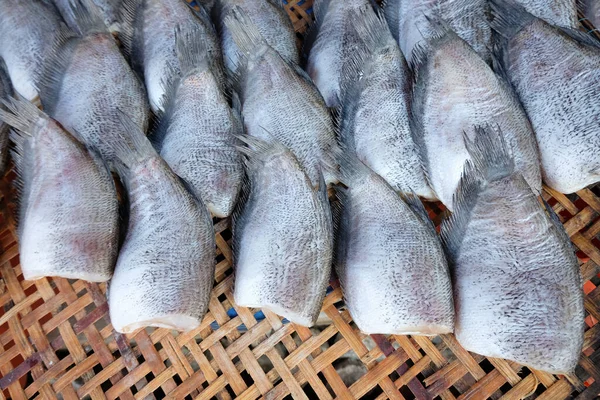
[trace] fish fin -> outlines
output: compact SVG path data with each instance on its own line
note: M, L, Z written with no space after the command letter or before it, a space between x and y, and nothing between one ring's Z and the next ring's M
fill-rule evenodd
M244 131L244 126L242 110L242 106L240 98L237 92L232 92L231 100L232 104L231 110L234 119L235 131L239 135L243 135Z
M244 225L245 225L247 218L244 214L244 211L252 193L252 187L250 179L246 173L244 173L242 180L237 202L231 215L232 244L233 264L234 271L236 267L237 255L241 246L241 234L237 233L242 230Z
M418 77L414 80L412 95L412 107L410 111L411 118L409 119L410 129L410 133L416 148L418 160L428 185L433 191L433 187L429 172L430 163L429 160L429 153L425 142L424 133L424 125L422 120L423 110L425 103L429 71L425 68L418 72Z
M100 33L109 33L108 29L104 22L101 12L92 0L71 0L70 5L71 11L74 17L76 29L81 36L85 36Z
M558 234L564 242L572 246L570 238L558 216L551 206L547 202L546 200L540 197L544 205L546 213L548 216L551 223L556 230Z
M31 153L29 146L30 135L24 133L15 129L10 129L9 138L13 145L10 150L10 154L13 161L16 177L12 184L16 190L16 201L17 211L14 216L16 224L18 237L22 238L23 222L28 205L28 201L31 190L31 184L33 167L31 157L28 157Z
M506 143L504 136L499 127L493 128L490 126L483 127L479 126L475 128L475 136L473 140L469 139L465 133L463 136L466 147L476 169L488 183L507 177L514 172L514 162Z
M427 211L423 203L413 191L409 192L400 193L400 196L418 218L425 224L431 228L435 234L435 227L432 220L431 220Z
M599 49L600 49L600 40L593 31L586 32L574 29L567 28L563 27L555 27L559 30L568 36L572 39L582 44Z
M392 35L397 42L399 41L399 27L400 23L399 18L401 1L407 1L405 0L384 0L382 4L385 20L386 20Z
M145 0L123 0L123 4L121 8L120 17L121 32L119 34L119 38L123 45L123 51L125 56L129 61L133 69L140 78L143 77L144 51L144 6Z
M14 90L9 76L8 69L3 59L1 57L0 60L0 98L6 99L14 95Z
M440 19L435 19L425 16L432 30L431 35L426 39L419 41L414 47L411 55L406 56L413 71L418 72L427 61L431 51L438 46L444 41L457 39L464 42L464 40L458 36L444 20Z
M304 69L297 64L293 62L284 60L299 76L312 85L314 85L314 83L312 79Z
M331 0L314 0L312 8L314 20L310 22L303 36L303 42L301 52L303 63L307 63L310 52L316 41L319 32L326 14L327 14Z
M128 169L138 161L149 157L158 156L156 151L140 127L126 114L121 110L117 108L117 116L123 128L121 135L117 140L106 141L103 137L101 140L114 151L118 164L115 166L120 173L125 169Z
M489 1L492 18L490 24L491 28L500 34L504 38L509 39L518 33L521 29L538 19L528 12L527 12L525 8L513 0L491 0Z
M31 135L34 128L40 119L50 119L47 115L33 104L25 99L12 98L8 100L0 100L0 103L4 105L5 109L0 107L0 120L3 121L24 135Z
M339 165L339 170L337 173L337 177L341 183L348 187L352 187L354 182L362 180L368 175L375 174L372 170L359 160L357 156L343 147L336 153L335 158ZM332 171L332 173L336 173L336 172Z
M205 24L208 25L216 32L214 25L213 25L211 17L209 13L203 5L197 2L198 8L188 7L192 14L193 14L201 21ZM186 3L189 5L188 1Z
M242 56L246 58L260 47L268 45L256 26L250 19L240 6L234 6L230 14L226 16L225 23L231 32L234 41L240 50Z
M73 52L81 39L76 36L66 25L62 24L57 35L57 38L52 48L42 63L37 69L36 75L37 88L44 111L50 115L54 114L55 108L59 98L65 72L71 61Z
M243 154L248 162L248 166L252 165L252 160L263 160L271 154L279 152L292 152L276 139L272 139L268 141L248 135L237 135L236 138L247 146L237 146L238 151Z

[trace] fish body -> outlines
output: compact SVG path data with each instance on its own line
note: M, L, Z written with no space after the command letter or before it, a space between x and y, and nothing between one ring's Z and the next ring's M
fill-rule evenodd
M458 200L453 215L442 224L442 235L452 273L456 311L455 336L465 349L489 357L509 359L534 369L556 374L568 374L573 372L582 350L584 327L584 314L582 284L578 263L568 236L558 218L548 206L549 215L521 174L515 171L509 155L497 132L489 129L480 131L470 146L473 163L468 162L457 193Z
M421 41L427 41L437 35L436 21L443 21L453 31L470 45L485 61L489 61L491 57L490 51L491 47L491 30L487 19L488 8L486 0L390 0L385 4L384 12L392 33L398 42L403 53L408 61L412 60L414 49Z
M187 331L198 327L207 309L214 278L215 264L215 237L211 218L203 203L188 191L181 180L155 151L136 123L123 114L118 114L128 135L113 143L118 160L117 169L127 191L129 206L128 231L118 257L114 275L109 287L108 296L111 322L116 332L129 333L139 328L150 326Z
M321 95L310 79L299 66L287 62L264 41L257 29L241 9L235 8L226 19L226 23L244 54L242 70L239 81L239 90L245 127L248 134L265 140L276 139L293 152L314 185L318 183L320 172L325 166L335 166L334 151L337 147L332 117ZM325 174L326 183L332 182L335 178L330 174Z
M197 197L202 199L211 213L219 217L228 217L233 210L242 182L243 168L240 156L235 147L235 136L244 133L239 113L231 108L211 67L200 32L195 30L182 33L177 38L177 49L181 73L175 81L170 85L164 113L161 117L154 140L158 144L157 150L174 171L188 183Z
M148 123L148 106L143 86L122 55L113 38L99 18L83 7L78 7L73 9L78 16L79 30L85 33L81 36L62 32L62 37L45 64L45 69L42 73L42 84L40 90L40 96L44 110L70 131L77 133L87 145L95 148L108 163L113 162L114 154L112 147L100 138L119 138L123 127L118 121L117 110L127 112L141 129L146 130Z
M543 179L548 186L562 193L573 193L600 180L600 118L600 104L589 100L600 97L600 46L597 40L581 32L558 28L534 17L517 4L507 0L503 2L492 2L496 17L492 26L505 38L501 59L504 67L531 121L539 147Z
M553 25L569 28L576 29L579 27L578 7L578 0L518 0L518 3L522 5L528 12L544 20Z
M352 77L348 77L342 97L342 103L340 135L347 151L353 152L362 162L382 177L397 191L408 193L414 192L418 195L430 199L435 199L435 195L427 182L418 150L411 134L410 119L411 75L406 62L390 32L385 21L369 11L355 15L355 25L366 45L366 52L356 52L352 64L357 66L357 73Z
M21 187L18 231L21 268L25 279L33 280L48 276L57 276L70 279L81 279L94 282L104 282L111 278L118 250L118 203L114 183L108 170L98 156L90 152L74 137L32 104L23 100L14 100L7 104L8 111L0 110L0 117L15 128L10 134L14 145L13 158Z
M177 28L184 29L196 28L201 32L207 48L209 59L214 66L213 70L222 72L222 56L215 30L206 11L202 7L199 12L195 12L182 0L125 0L125 5L129 19L123 21L123 25L132 27L131 32L123 32L125 48L130 57L133 68L144 77L146 87L151 108L153 112L162 111L163 98L167 89L164 84L173 80L174 75L179 72L179 65L175 49L176 45L175 33ZM223 75L218 78L224 88L225 80Z
M0 121L0 176L2 176L7 168L8 156L9 134L10 129L8 125ZM6 100L14 95L9 75L4 61L0 58L0 99ZM0 109L2 109L1 105Z
M368 11L374 14L370 0L352 0L348 1L336 0L317 0L314 5L317 22L313 29L317 29L316 38L310 49L306 70L323 96L328 107L340 107L341 88L345 74L345 69L354 52L364 51L365 45L353 27L354 23L351 17L358 14L359 10Z
M19 94L29 100L34 100L38 95L37 87L39 83L37 72L41 67L42 61L46 59L59 33L61 17L53 6L42 0L0 0L0 58L4 59L14 88Z
M233 225L235 274L234 297L236 304L247 307L258 307L268 309L301 326L312 326L316 321L323 301L330 276L333 247L332 224L326 186L322 178L316 187L312 184L296 158L288 149L275 142L269 143L249 137L242 138L251 145L243 150L249 156L246 164L249 185L238 208L234 214Z
M536 194L541 191L541 177L539 165L539 157L534 135L528 118L505 78L495 73L467 43L451 32L447 32L431 42L419 61L417 80L414 89L413 109L415 124L415 139L419 145L431 185L436 195L449 209L453 210L453 196L458 185L464 164L469 157L464 141L464 136L472 138L475 132L474 126L494 125L500 127L514 157L517 170L521 172Z
M299 56L295 32L291 21L280 0L219 0L217 13L219 22L221 43L225 67L232 73L240 63L238 48L234 41L231 33L223 21L235 6L240 7L256 27L266 42L286 60L292 63L299 64Z
M97 8L106 27L112 32L118 32L119 30L118 24L123 0L90 0ZM76 18L72 10L74 4L76 4L76 0L53 0L54 4L59 11L67 25L73 30L77 30L77 23Z
M362 332L370 334L396 334L435 335L453 332L454 323L454 310L449 270L439 238L420 200L416 197L410 196L406 202L379 176L355 159L341 156L341 180L348 188L337 190L341 209L338 213L339 225L336 235L336 246L335 265L346 303L354 321Z
M581 0L581 8L584 15L592 24L596 27L600 26L600 1L596 0Z

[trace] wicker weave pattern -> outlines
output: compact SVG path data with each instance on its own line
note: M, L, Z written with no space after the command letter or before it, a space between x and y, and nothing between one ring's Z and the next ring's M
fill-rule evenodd
M209 311L198 330L180 335L164 329L147 329L128 336L115 333L110 325L104 285L54 278L24 282L19 265L18 249L10 205L9 177L0 184L0 399L53 398L75 399L88 396L94 399L190 398L227 400L234 397L282 399L290 395L294 398L362 398L393 399L414 398L471 399L494 398L518 399L531 395L544 399L562 399L571 395L583 399L595 398L600 392L600 321L599 264L600 260L600 189L587 189L568 197L546 189L543 196L559 214L578 252L585 283L587 322L584 349L575 377L559 377L525 368L505 360L485 358L465 351L451 334L435 338L374 335L368 337L359 332L343 305L341 291L334 281L323 306L324 326L313 330L286 323L270 312L261 313L233 305L230 236L227 220L215 223L218 262ZM364 374L352 384L346 385L338 368L340 360L350 355L364 364ZM287 7L299 32L306 27L311 1L290 0ZM443 211L436 204L430 204L430 214L438 225Z

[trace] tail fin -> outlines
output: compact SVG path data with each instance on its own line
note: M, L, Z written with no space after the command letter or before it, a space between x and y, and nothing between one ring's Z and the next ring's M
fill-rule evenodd
M81 36L85 36L97 33L109 33L108 29L104 22L100 11L96 5L92 0L75 0L71 2L71 10L74 17L77 31Z
M197 27L191 26L187 26L183 27L178 25L175 29L176 53L180 64L181 76L185 76L197 70L202 70L209 69L211 66L208 59L207 47L200 31Z
M108 140L102 137L103 144L110 147L115 153L116 158L124 167L129 168L141 160L151 157L158 156L150 141L142 130L130 117L120 110L117 110L117 115L120 123L123 129L120 133L119 137Z
M268 45L258 30L256 26L239 6L235 6L230 14L225 19L225 23L231 32L234 41L242 53L246 58L250 55L254 53L260 48Z
M512 174L514 170L514 161L510 154L503 134L498 127L494 129L489 126L484 127L475 127L475 136L474 140L470 140L466 135L464 136L465 144L475 167L488 182L496 181Z
M9 100L0 100L6 109L6 110L0 107L0 119L20 132L27 134L31 134L35 125L37 124L40 119L50 119L47 115L30 102L26 100L13 98Z
M490 24L492 28L505 38L509 39L518 33L522 29L537 19L537 18L530 14L524 7L512 0L490 0L490 4L491 12L493 17Z

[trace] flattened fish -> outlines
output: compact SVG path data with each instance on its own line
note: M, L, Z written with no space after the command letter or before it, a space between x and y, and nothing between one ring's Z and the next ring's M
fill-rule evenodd
M435 199L435 195L429 186L424 173L418 150L411 135L410 120L410 89L412 77L405 60L389 31L386 22L369 10L356 15L351 14L354 25L366 45L365 51L356 51L349 62L357 67L354 75L347 78L343 90L340 132L347 151L355 153L358 158L388 182L395 190L407 193L414 192L418 195L430 199Z
M117 119L117 110L121 110L131 116L139 127L145 131L148 124L148 106L143 86L123 57L113 38L100 18L92 10L80 5L73 9L81 36L62 30L60 40L47 59L41 75L40 96L45 111L71 132L76 132L87 145L96 148L103 158L110 163L114 157L113 147L105 145L111 138L119 138L123 133L123 127ZM100 138L110 139L104 142Z
M361 331L370 334L400 334L433 335L453 332L454 323L454 310L449 271L443 250L437 234L421 202L416 196L410 195L403 200L384 180L353 157L340 156L341 180L348 189L337 188L340 210L333 213L339 221L337 225L335 265L346 303L353 319Z
M600 181L600 109L600 102L589 100L600 98L600 44L596 39L582 32L555 27L529 14L519 5L510 0L491 1L495 16L493 26L505 39L501 59L509 77L531 121L539 147L543 179L548 186L562 193L572 193Z
M120 251L108 293L110 317L115 331L129 333L139 328L150 326L187 331L198 327L207 309L214 278L215 266L215 239L211 217L202 202L190 193L182 182L155 151L136 123L123 114L118 114L127 134L111 144L118 159L117 170L127 190L130 210L127 235Z
M420 50L416 58L418 74L414 90L413 108L415 125L413 131L417 143L422 151L422 155L432 188L440 201L453 211L453 195L458 185L465 161L469 159L463 137L474 137L474 125L499 125L514 157L516 166L536 193L541 192L541 180L538 151L530 123L522 107L505 78L496 74L477 54L468 44L451 31L445 31Z
M118 250L118 204L114 182L106 167L97 155L89 151L74 137L32 104L22 99L6 103L8 111L0 109L0 119L15 127L10 136L15 148L12 155L18 175L20 194L19 221L18 232L21 268L25 279L33 280L48 276L57 276L70 279L81 279L94 282L104 282L111 278Z
M319 92L310 79L298 65L287 62L273 49L266 43L256 28L240 8L235 7L225 21L243 55L238 85L246 131L250 135L267 140L276 139L293 152L314 185L318 183L321 165L336 165L333 157L334 151L337 147L332 117ZM328 184L336 179L328 173L325 178Z
M573 373L582 349L584 328L584 314L582 284L578 263L568 236L558 218L548 206L548 214L521 174L516 172L500 133L490 129L479 129L469 148L473 162L468 162L457 193L454 214L442 224L442 235L452 273L456 311L455 335L465 349L489 357L505 358L535 369L555 374Z
M311 326L316 322L325 294L330 276L333 249L332 224L326 186L322 177L317 185L313 185L296 158L287 148L275 142L268 143L251 137L242 138L251 148L240 148L248 158L246 163L249 182L247 189L234 215L233 228L235 275L234 300L240 306L266 308L300 325Z
M299 56L294 28L288 15L283 6L282 0L218 0L215 12L218 16L221 44L225 66L229 71L234 72L236 67L240 64L238 48L234 41L231 33L224 22L225 18L235 6L240 7L256 27L267 43L287 61L297 64L299 63Z
M1 121L0 122L0 176L2 176L6 170L8 158L9 132L9 126ZM0 57L0 99L7 99L14 96L14 94L6 66L3 60ZM2 109L1 105L0 109Z
M240 189L243 173L243 168L240 156L235 147L235 135L242 134L243 128L239 112L231 109L217 79L218 74L213 73L201 32L194 28L190 30L176 34L177 50L181 73L169 86L164 114L159 118L160 122L153 138L159 153L176 173L188 183L196 196L202 199L211 213L219 217L227 217L232 212Z
M38 80L37 72L41 67L41 63L46 60L59 33L61 17L52 5L43 0L0 0L0 58L4 59L15 90L22 96L29 100L34 100L38 95Z

